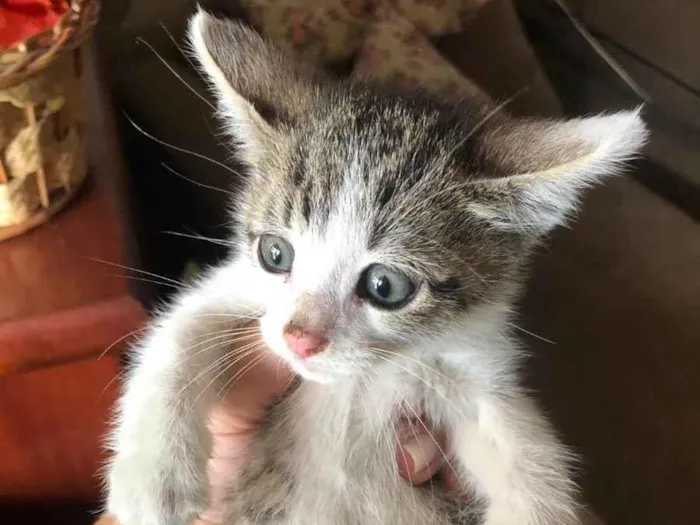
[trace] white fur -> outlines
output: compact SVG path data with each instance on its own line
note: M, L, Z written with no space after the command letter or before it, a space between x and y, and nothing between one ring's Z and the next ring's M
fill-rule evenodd
M240 263L232 263L214 272L189 293L185 293L169 312L160 316L150 333L136 349L126 388L118 406L116 427L109 444L114 453L108 474L109 494L107 509L121 524L162 525L186 525L203 511L207 503L205 465L210 453L211 441L206 428L206 420L218 383L215 379L219 370L207 368L228 349L210 341L209 335L244 322L256 308L252 301L255 291L250 285L250 267Z
M396 475L391 429L399 407L426 410L428 417L448 429L451 460L463 474L463 481L490 502L486 525L558 525L574 523L576 509L564 451L537 410L518 388L516 374L518 351L502 331L508 308L497 306L479 308L471 317L444 334L416 344L413 351L395 358L371 361L371 351L336 367L320 364L317 372L326 383L304 382L287 418L293 470L306 484L292 502L285 525L354 525L371 522L386 525L404 525L433 514L416 508L415 495ZM245 316L262 311L262 333L267 344L313 380L313 364L295 362L280 340L283 325L294 310L294 286L279 276L267 274L245 255L215 272L183 296L140 345L121 402L112 444L115 454L110 466L108 509L122 525L186 525L206 507L205 464L211 448L204 420L217 398L214 394L222 382L215 379L218 368L202 373L228 349L206 341L219 330L241 324ZM371 315L347 311L342 314L371 330ZM377 464L369 477L366 470L349 466L347 458L354 458L354 464ZM338 275L337 269L322 263L318 277ZM301 260L319 253L310 242L308 254L300 253ZM374 366L355 369L361 361L373 362ZM334 373L349 366L355 373Z

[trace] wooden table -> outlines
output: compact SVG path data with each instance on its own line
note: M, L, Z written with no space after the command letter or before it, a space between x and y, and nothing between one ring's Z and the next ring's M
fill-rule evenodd
M24 235L0 243L0 506L9 502L98 501L99 481L96 474L104 459L101 441L116 393L120 351L124 348L123 336L142 327L145 319L144 309L129 293L126 272L117 265L125 265L125 241L120 214L123 203L123 168L109 107L93 72L88 80L88 97L92 117L88 131L92 161L89 180L74 203L47 223ZM108 353L102 355L115 342Z

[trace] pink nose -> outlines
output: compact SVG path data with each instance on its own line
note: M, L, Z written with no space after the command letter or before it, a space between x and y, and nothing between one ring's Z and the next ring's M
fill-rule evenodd
M284 338L290 350L298 356L302 358L307 358L322 351L329 341L323 334L305 331L301 329L292 327L288 327L285 331Z

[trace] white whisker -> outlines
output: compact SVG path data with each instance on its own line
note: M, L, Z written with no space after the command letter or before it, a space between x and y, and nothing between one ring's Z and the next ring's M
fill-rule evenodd
M221 391L228 390L234 386L236 382L240 380L243 376L256 366L263 360L265 356L264 354L261 354L255 358L254 358L226 382L226 384L222 387ZM260 350L259 349L263 347L261 346L252 351L253 353Z
M228 363L224 362L223 368L210 380L208 384L203 387L193 401L192 406L194 408L201 397L206 392L237 363L256 352L256 348L252 348L236 357L232 362ZM221 389L218 390L217 396L221 397Z
M452 464L449 458L443 449L437 441L432 433L420 416L407 400L404 397L404 401L408 407L434 443L443 457L447 465L455 472L457 471Z
M210 185L191 179L180 173L165 163L161 163L161 166L171 173L184 180L200 187L224 193L231 196L236 196L233 192L214 186Z
M176 39L169 30L164 23L161 22L160 25L163 30L172 42L174 46L191 66L195 69L198 67L195 61L190 58L189 54L185 52L179 44Z
M128 338L132 336L149 328L149 326L145 326L140 328L139 328L128 333L120 337L108 346L96 359L99 360L105 357L109 352L113 348L118 344Z
M413 357L401 354L387 349L373 347L369 349L384 353L388 355L406 359L418 365L427 370L428 370L447 382L451 385L456 387L457 385L446 376L438 370Z
M196 90L187 82L182 77L157 51L153 46L141 37L137 37L136 42L145 45L172 74L195 95L207 105L210 109L215 110L215 106L204 96ZM168 33L166 28L166 33Z
M431 385L423 378L411 370L390 359L378 354L374 354L379 358L383 360L400 368L420 381L427 387L432 390L447 402L451 408L455 410L459 416L463 418L464 420L468 420L467 416L457 408L455 404L441 392L432 385Z
M168 287L177 290L181 290L182 287L175 285L171 283L157 280L134 276L121 274L109 274L110 276L141 282L159 285Z
M152 135L139 126L126 112L122 112L127 121L138 131L146 137L155 142L167 148L196 157L211 163L224 169L238 177L240 173L223 163L217 160L198 153L169 143Z
M229 343L232 345L237 342L243 341L247 339L256 338L257 340L257 334L252 332L248 333L227 332L210 337L203 341L200 342L178 351L182 354L186 353L188 354L183 363L197 356L211 348L214 348L218 345L209 346L203 349L200 349L195 352L190 354L190 352L196 348L206 345L215 341L219 341L226 339L225 343Z
M522 87L511 96L491 109L470 131L446 157L449 157L463 144L509 104L527 90L527 87Z
M226 360L232 357L227 353L225 353L215 359L204 368L195 374L178 392L178 397L188 390L189 388L203 378L210 372L217 369L219 365L225 364ZM222 347L226 345L228 341L224 341L215 344L206 350ZM193 407L197 403L193 403Z
M181 232L169 231L168 230L161 232L170 235L199 240L209 242L214 244L223 246L230 247L234 246L234 243L227 241L223 239L219 239L208 237L194 233L192 234Z
M256 340L241 347L225 352L216 358L203 369L195 375L193 379L188 382L181 390L181 393L219 364L229 359L245 353L249 349L260 343ZM212 344L186 357L183 361L183 363L205 352L218 349L233 343L248 338L246 337L228 339Z
M104 388L100 394L97 399L101 401L103 397L107 391L116 381L119 381L124 378L125 372L124 370L119 370L110 380Z
M192 404L193 409L201 397L217 380L237 363L248 356L258 351L260 347L260 343L256 341L238 349L234 352L227 352L215 360L215 362L206 367L203 371L197 374L183 389L183 391L191 386L201 378L222 364L223 368L210 380L208 384L203 387L200 392L195 398ZM214 346L223 346L225 342ZM229 362L227 361L232 358L236 358Z
M254 315L257 314L253 311L251 315L228 313L207 313L195 314L194 317L219 317L233 319L239 319L253 321L257 321L260 319L260 315Z
M527 330L513 323L505 322L506 325L511 327L533 337L547 343L555 345L556 342L539 335L533 332Z
M417 434L411 422L411 419L405 411L404 404L408 406L413 413L415 418L420 422L420 417L408 402L405 396L401 394L395 387L394 390L401 399L401 403L399 406L405 417L420 451L422 456L427 459L427 456L420 442ZM429 483L433 496L435 493L435 489L432 477L429 479ZM428 430L428 433L437 446L437 442ZM437 449L441 450L439 445Z
M135 272L144 275L152 277L156 279L161 280L165 283L169 283L177 286L181 288L187 288L187 284L183 282L164 276L136 268L96 258L90 258L89 259L97 262L122 269Z
M406 453L400 445L400 439L397 430L396 425L394 421L390 421L385 425L383 421L384 419L381 414L378 407L374 407L377 414L377 422L381 425L380 432L386 443L387 447L387 452L393 459L395 456L395 452L398 447L405 465L407 463ZM417 501L414 491L411 491L414 513L417 512ZM362 374L361 377L365 386L366 391L369 392L370 386L365 374ZM394 442L390 441L393 433ZM367 409L368 407L365 398L365 405Z
M569 7L563 0L554 0L557 5L569 20L573 26L592 48L625 83L641 98L647 103L652 103L653 99L626 71L588 30L583 23L578 20Z

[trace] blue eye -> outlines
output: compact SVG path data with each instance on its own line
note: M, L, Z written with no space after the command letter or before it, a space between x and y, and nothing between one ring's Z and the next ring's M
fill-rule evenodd
M269 272L274 273L286 273L291 271L294 259L294 250L290 243L281 237L273 235L265 234L260 237L258 245L258 257L263 268Z
M375 306L379 308L390 309L395 309L406 305L413 297L416 290L416 286L412 280L404 274L380 264L374 264L369 267L363 272L358 285L358 294L362 297L366 298Z

